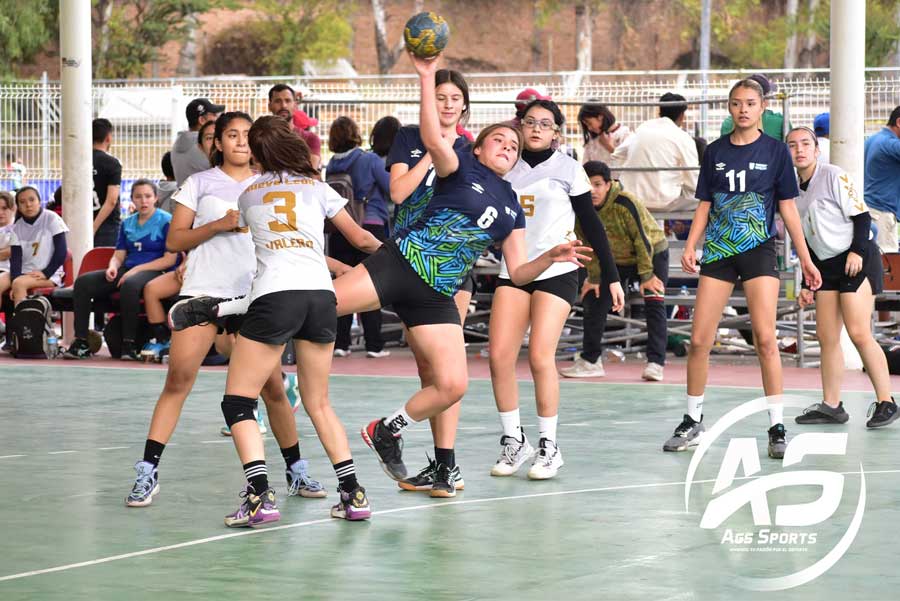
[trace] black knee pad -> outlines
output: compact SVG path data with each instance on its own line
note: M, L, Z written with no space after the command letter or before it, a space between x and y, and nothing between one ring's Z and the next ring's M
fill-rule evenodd
M258 403L257 398L252 398L233 395L224 395L221 405L222 410L225 421L229 428L240 421L251 420L255 421L254 411L256 410Z

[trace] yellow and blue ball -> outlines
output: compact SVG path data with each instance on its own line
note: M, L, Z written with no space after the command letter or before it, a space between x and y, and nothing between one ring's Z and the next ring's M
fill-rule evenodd
M445 19L433 12L422 12L411 17L407 22L404 29L404 38L407 49L417 56L423 58L430 58L438 55L446 46L449 40L449 27Z

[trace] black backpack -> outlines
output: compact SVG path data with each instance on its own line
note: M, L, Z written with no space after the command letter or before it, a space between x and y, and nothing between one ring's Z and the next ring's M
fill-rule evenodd
M326 169L326 177L325 182L330 186L342 197L348 201L345 208L357 224L362 225L365 217L365 210L368 199L364 197L362 198L356 198L354 191L354 187L352 178L348 170L363 153L363 150L356 153L351 162L347 172L334 172Z
M10 337L12 345L12 354L18 358L26 358L45 359L50 357L48 339L53 334L51 314L52 310L50 303L46 297L40 296L33 296L22 301L15 308L13 316Z

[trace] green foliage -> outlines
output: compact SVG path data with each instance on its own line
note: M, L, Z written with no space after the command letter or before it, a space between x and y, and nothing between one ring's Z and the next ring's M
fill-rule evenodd
M28 62L47 45L53 36L58 18L58 1L24 2L17 0L0 0L0 77L15 76L15 66Z

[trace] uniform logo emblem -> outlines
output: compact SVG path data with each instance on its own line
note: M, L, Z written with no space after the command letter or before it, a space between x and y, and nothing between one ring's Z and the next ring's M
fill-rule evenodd
M484 189L481 185L476 182L472 184L471 188L480 194L484 194Z
M749 165L749 170L754 170L763 171L767 170L767 164L758 163L750 162Z
M720 162L715 165L715 170L718 171L722 171L725 169L726 165L724 162Z
M413 158L419 158L423 155L423 151L421 149L415 148L417 149L412 149L410 152L410 157Z

